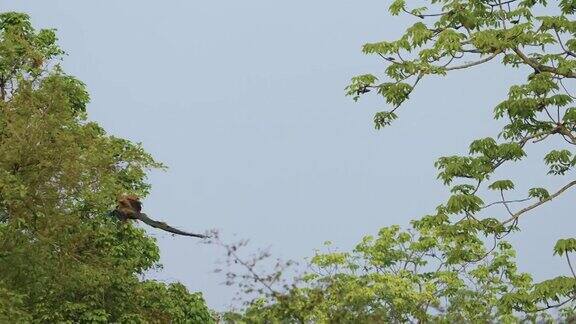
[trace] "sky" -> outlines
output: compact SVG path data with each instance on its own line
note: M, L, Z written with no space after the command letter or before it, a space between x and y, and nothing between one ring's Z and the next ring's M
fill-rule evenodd
M165 172L154 171L149 175L153 190L144 203L148 214L183 229L200 232L216 227L226 240L249 239L251 248L269 248L276 257L300 260L310 256L328 240L341 249L350 250L364 235L377 233L379 228L395 224L408 225L410 220L429 214L448 197L448 191L437 179L433 163L440 156L466 153L468 145L475 138L497 135L500 125L492 120L493 107L504 98L510 85L522 81L522 72L490 64L455 72L444 78L425 78L400 112L400 119L387 129L375 131L372 124L373 113L387 108L382 99L371 96L354 103L343 91L352 76L365 73L381 74L386 65L379 59L361 54L362 43L393 39L415 21L409 17L391 17L387 11L390 0L244 1L62 1L0 0L2 10L27 12L37 28L57 28L61 45L67 53L63 63L65 70L86 83L92 99L88 109L90 119L98 122L111 134L138 142L170 168ZM569 272L564 260L551 254L556 238L574 236L574 192L570 192L524 217L520 224L523 230L511 239L518 251L519 270L532 272L537 280ZM149 276L168 282L180 281L193 291L201 291L211 308L223 309L232 301L233 292L214 271L223 252L186 237L175 237L150 228L161 249L163 269ZM499 173L515 180L520 191L541 185L553 190L564 184L545 174L542 145L529 148L529 159ZM506 218L505 211L494 209L494 217Z

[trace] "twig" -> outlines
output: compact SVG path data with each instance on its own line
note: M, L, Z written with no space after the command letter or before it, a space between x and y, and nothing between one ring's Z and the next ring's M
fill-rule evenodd
M573 267L571 263L571 261L569 257L569 253L566 252L565 254L569 267L574 278L576 279L576 274Z
M482 209L485 209L494 205L508 203L518 203L527 201L532 199L534 198L529 197L527 198L515 200L501 201L499 201L493 202L489 204L482 207Z

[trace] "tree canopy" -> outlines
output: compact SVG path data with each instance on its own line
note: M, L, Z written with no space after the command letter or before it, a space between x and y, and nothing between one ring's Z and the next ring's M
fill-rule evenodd
M246 271L244 275L232 276L232 284L237 284L244 293L257 295L242 312L227 314L229 320L249 322L347 323L430 322L450 323L473 322L573 321L576 304L576 274L571 257L576 250L576 238L560 238L550 252L566 260L566 268L557 270L559 276L535 283L531 274L518 272L513 246L504 239L520 229L522 217L562 195L576 185L574 177L576 134L576 109L571 91L576 77L576 20L576 1L514 0L433 0L417 2L394 0L388 9L392 15L409 15L415 20L398 39L365 44L362 49L365 54L374 56L386 65L383 75L365 74L354 77L345 92L355 100L374 93L382 97L391 109L374 114L374 124L377 129L391 126L421 81L431 76L440 77L457 70L476 68L488 63L525 75L525 82L511 86L507 95L494 109L494 117L503 127L498 134L472 141L466 154L440 157L435 163L439 178L450 190L451 196L431 213L413 221L408 229L392 226L382 228L376 235L368 235L350 252L330 251L316 254L308 265L309 269L295 281L285 285L280 279L284 268L270 275L255 273L257 259L243 260L232 252L231 258L242 262ZM520 161L530 158L525 149L531 145L548 147L543 162L549 174L565 184L557 188L545 188L536 182L526 193L515 190L515 182L495 172L504 165L514 168ZM496 192L500 198L493 201L486 199ZM250 283L258 282L262 288Z
M65 73L60 65L64 52L58 45L55 31L51 29L34 30L27 14L9 12L0 14L0 274L0 322L137 322L177 323L181 322L210 323L212 318L200 293L191 293L180 283L166 284L152 280L141 280L143 273L158 266L159 252L156 242L141 229L128 225L119 225L106 215L114 207L117 194L130 193L146 196L150 187L146 180L146 171L151 168L164 168L137 144L108 134L97 123L88 121L86 109L89 99L85 85L79 80Z

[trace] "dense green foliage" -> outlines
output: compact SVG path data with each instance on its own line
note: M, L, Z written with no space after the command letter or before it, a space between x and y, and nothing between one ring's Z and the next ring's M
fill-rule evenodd
M454 70L461 70L500 60L501 68L526 74L526 82L511 86L507 97L494 108L494 118L504 125L500 134L472 141L468 154L442 157L435 164L439 171L438 178L451 190L451 196L432 213L412 222L409 231L393 226L381 229L377 236L367 236L350 252L319 253L309 262L310 270L292 285L273 288L280 274L266 277L254 273L254 263L246 262L247 276L238 276L240 288L259 295L239 314L226 314L230 320L249 322L348 323L429 322L452 323L473 322L572 321L576 304L576 276L569 257L576 251L576 238L560 238L553 252L566 260L566 267L558 273L571 273L535 283L530 274L517 272L512 246L503 239L520 228L519 222L526 213L533 212L576 185L574 177L576 134L576 110L569 90L576 75L576 21L572 19L576 10L576 1L513 0L433 0L418 2L428 7L411 7L416 1L394 0L389 8L392 15L407 14L417 21L397 40L364 44L363 53L374 55L387 65L383 76L367 74L354 77L346 92L356 100L368 93L377 93L392 107L389 111L379 112L374 117L376 129L388 126L397 118L399 109L420 82L428 76L442 76ZM552 176L566 184L550 191L536 184L528 192L518 193L511 179L495 178L495 171L502 165L513 167L518 161L527 159L527 145L548 146L549 150L543 161ZM246 277L262 283L267 289L256 290L245 282ZM486 200L494 190L500 198L495 201Z
M147 169L162 167L138 145L109 135L96 123L87 121L86 108L89 98L83 83L64 73L58 63L64 52L58 47L54 30L33 30L27 14L3 13L0 17L0 275L0 322L144 322L175 323L179 322L210 323L212 319L200 294L190 293L180 284L169 284L139 279L143 272L158 265L159 251L154 239L136 227L117 224L106 215L114 207L116 196L124 192L146 195L149 188L144 175Z

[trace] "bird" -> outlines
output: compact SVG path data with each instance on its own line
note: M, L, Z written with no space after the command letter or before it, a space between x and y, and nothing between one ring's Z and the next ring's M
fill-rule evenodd
M163 222L154 220L148 217L148 215L142 212L142 203L137 195L121 195L118 199L116 208L110 212L110 216L114 217L123 222L126 222L131 219L136 220L140 220L148 225L174 234L202 238L209 238L205 235L186 232L175 228Z

